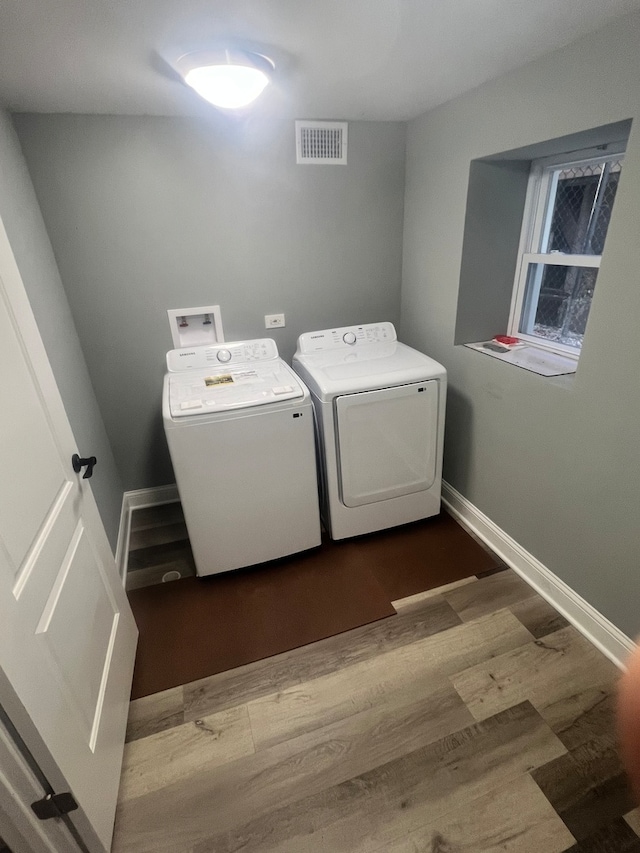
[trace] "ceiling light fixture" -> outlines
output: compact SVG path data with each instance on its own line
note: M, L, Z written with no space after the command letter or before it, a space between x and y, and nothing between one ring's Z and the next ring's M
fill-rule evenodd
M246 106L255 100L269 83L275 64L267 57L261 54L227 49L218 51L201 51L182 55L176 62L176 66L186 83L208 102L222 109L237 109Z

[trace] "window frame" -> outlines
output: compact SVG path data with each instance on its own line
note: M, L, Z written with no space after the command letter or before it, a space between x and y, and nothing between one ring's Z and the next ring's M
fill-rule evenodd
M626 143L618 142L592 148L532 160L526 194L523 221L518 253L518 257L508 324L508 333L528 344L578 360L581 350L571 346L519 331L520 324L527 296L526 290L530 265L539 263L541 271L547 266L585 267L599 270L603 255L582 255L540 251L548 242L554 208L549 206L555 197L557 181L557 172L567 168L624 159Z

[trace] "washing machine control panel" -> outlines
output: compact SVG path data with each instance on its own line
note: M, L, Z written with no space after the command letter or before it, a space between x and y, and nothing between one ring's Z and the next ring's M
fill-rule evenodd
M345 348L352 348L360 345L387 342L397 341L396 331L392 323L388 322L340 328L302 334L298 340L298 353L308 353Z
M223 364L231 365L278 359L278 352L275 340L266 338L256 340L232 342L214 345L208 345L171 350L167 354L166 359L169 372L182 372L188 370Z

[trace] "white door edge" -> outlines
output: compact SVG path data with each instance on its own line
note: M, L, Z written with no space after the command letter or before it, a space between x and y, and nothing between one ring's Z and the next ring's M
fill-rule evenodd
M50 785L57 792L66 791L70 787L5 675L4 671L0 668L0 704ZM10 764L0 763L6 775L5 783L0 785L0 807L9 822L13 822L15 832L22 832L26 839L35 838L37 834L31 816L24 808L22 783L30 774L24 762L16 755L12 761L8 746L4 757ZM103 853L104 848L83 812L79 809L68 816L86 847L92 853ZM57 821L38 822L41 826L41 835L54 845L60 841L60 835L56 829ZM73 846L52 846L50 850L62 853L68 853L79 848L73 841ZM47 850L47 848L35 846L33 851ZM61 837L72 838L66 831ZM0 735L4 735L4 729L0 728Z
M15 742L9 729L4 724L0 716L0 838L13 850L28 853L69 853L82 850L75 842L73 837L64 823L57 821L40 822L30 808L30 804L44 796L45 791Z

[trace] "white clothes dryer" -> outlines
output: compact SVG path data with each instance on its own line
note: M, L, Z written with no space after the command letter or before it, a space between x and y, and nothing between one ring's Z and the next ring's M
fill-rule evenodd
M442 459L446 390L446 372L443 366L424 354L399 342L393 324L385 323L346 327L307 333L300 336L292 366L310 389L315 412L321 461L321 510L324 523L333 540L351 537L437 515L440 510Z
M163 421L198 576L208 575L253 565L315 547L321 542L312 405L307 387L278 355L276 343L271 338L173 350L168 353L163 395Z

